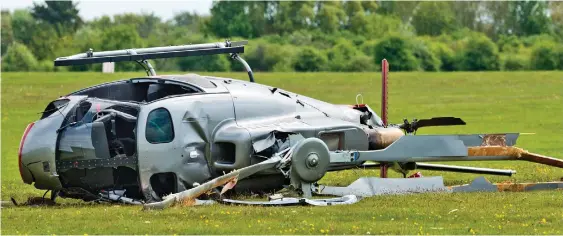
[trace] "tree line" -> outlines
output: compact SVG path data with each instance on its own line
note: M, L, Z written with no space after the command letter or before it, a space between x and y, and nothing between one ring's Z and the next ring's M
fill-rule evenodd
M91 65L54 68L53 61L56 57L67 56L92 49L96 51L213 42L226 40L250 40L243 56L255 71L379 71L381 59L386 58L394 71L483 71L506 70L563 70L563 2L553 1L458 1L454 2L436 1L257 1L214 1L208 15L201 15L191 12L178 13L171 20L164 20L152 13L107 15L86 22L80 16L76 1L49 1L35 4L28 9L1 12L1 35L2 71L101 71L101 65ZM159 59L151 63L158 71L242 71L242 66L223 55L187 58ZM133 62L116 63L116 71L142 70Z

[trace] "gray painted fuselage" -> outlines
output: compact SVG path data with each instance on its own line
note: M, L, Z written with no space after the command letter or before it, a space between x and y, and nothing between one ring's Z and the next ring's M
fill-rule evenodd
M125 167L135 171L139 190L145 199L158 199L150 178L164 172L175 177L174 192L182 191L219 175L263 161L262 153L279 151L274 144L279 139L277 134L293 133L308 137L317 137L325 141L331 150L368 150L368 140L366 130L383 126L380 118L368 107L371 116L366 122L366 113L345 105L335 105L273 87L229 78L206 77L191 74L174 76L159 76L136 79L136 83L169 83L190 88L191 92L172 95L149 101L144 100L144 95L127 95L128 91L110 83L99 85L94 88L107 86L107 91L88 92L88 88L71 94L64 99L71 99L66 106L35 123L24 142L22 151L23 179L27 183L35 182L35 187L41 189L66 190L90 181L86 185L95 189L105 189L120 178L119 167ZM93 116L109 107L122 106L135 111L128 114L136 117L133 127L135 146L131 152L123 154L121 163L116 162L119 156L101 157L91 137ZM147 117L150 112L158 108L165 108L170 112L175 139L166 143L149 143L146 138ZM247 181L251 187L259 189L268 186L280 186L285 183L279 171L274 169L258 173ZM91 104L81 121L72 125L68 124L80 102ZM332 166L339 169L357 166L358 162ZM88 176L95 179L99 176L106 176L105 184L97 183ZM130 123L124 121L111 121L122 127ZM118 82L122 84L133 83L133 79ZM85 170L85 174L75 174L80 170ZM46 169L44 162L50 163ZM137 160L131 163L128 158ZM68 178L81 179L75 181Z

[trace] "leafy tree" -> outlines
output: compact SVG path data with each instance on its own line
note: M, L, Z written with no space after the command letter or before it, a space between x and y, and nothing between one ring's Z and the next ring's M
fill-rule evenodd
M316 49L311 47L304 47L298 52L294 61L293 68L297 71L321 71L325 70L328 61L326 57L323 53Z
M205 72L228 71L230 70L230 63L228 57L225 55L214 55L210 56L205 56L187 57L179 58L178 63L179 68L183 71L201 71Z
M3 56L6 52L7 49L9 45L13 43L14 39L12 27L11 15L9 11L6 11L2 10L1 13L1 37L0 35L1 41L1 55Z
M413 55L418 59L421 69L425 71L437 71L439 70L441 66L441 62L439 58L435 55L425 43L421 41L418 41L413 43Z
M377 43L374 49L374 63L379 65L382 59L386 59L390 62L392 66L391 70L396 71L409 71L418 70L419 66L419 63L412 50L413 46L411 41L410 41L405 37L397 35L391 35L387 36Z
M414 13L420 2L416 1L380 1L380 7L378 8L378 12L385 15L392 15L398 17L400 17L403 22L411 22Z
M456 61L455 54L452 49L447 46L446 44L439 42L435 42L430 44L430 49L433 53L440 61L440 70L443 71L455 71L456 69Z
M558 49L557 45L553 42L547 41L543 41L534 47L530 60L530 64L533 69L538 70L552 70L556 69L559 65L559 60Z
M328 50L327 54L328 64L331 71L349 71L355 66L351 64L351 60L357 56L361 55L361 53L350 41L346 40L342 40L334 46ZM355 59L358 60L360 59Z
M17 41L27 45L32 42L32 34L35 28L35 21L30 13L26 10L19 9L14 11L11 17L12 26L14 41Z
M550 27L551 20L547 14L547 3L540 1L516 1L514 2L510 2L511 6L512 14L516 16L516 22L515 33L518 35L532 35L546 33L550 32L549 25Z
M432 2L426 1L420 3L418 7L413 16L412 23L418 35L432 35L434 36L453 31L457 27L455 17L451 8L450 2Z
M554 34L558 36L561 42L562 40L563 42L563 1L550 1L549 4L549 9L551 17L551 20L553 28Z
M482 2L476 1L451 1L450 4L452 8L452 11L455 17L454 17L457 25L463 28L467 28L472 30L476 30L480 28L481 22L482 11L480 11L480 7L483 5Z
M149 14L145 13L140 14L128 13L123 13L125 14L114 15L114 24L121 25L129 25L129 27L136 28L137 32L141 38L148 38L152 34L157 32L158 27L161 23L161 19L152 13Z
M338 31L345 20L346 15L341 6L333 4L339 2L322 2L319 11L316 16L316 24L323 32L328 33L332 33Z
M141 38L138 34L136 30L132 28L127 25L117 25L109 28L104 31L101 36L101 41L100 50L104 51L107 50L116 50L136 48L144 47L143 42ZM127 71L131 71L141 69L136 62L122 62L115 64L116 71L120 70Z
M33 53L37 58L39 60L47 60L45 59L53 60L56 56L56 52L59 48L59 43L60 45L62 37L58 37L56 30L53 26L47 23L41 22L36 24L35 24L31 33L31 41L26 44Z
M272 7L268 7L274 9L271 13L271 18L269 19L274 30L272 33L277 33L282 35L293 32L310 28L314 22L315 16L314 8L316 3L312 1L277 1L272 3Z
M510 71L515 71L524 70L528 68L528 60L520 55L514 54L505 54L503 62L504 62L503 66L503 70Z
M2 71L32 71L36 69L38 65L38 61L31 52L26 46L18 42L14 42L8 49L5 55L2 59Z
M174 26L181 28L184 30L187 28L188 32L194 33L198 33L200 32L200 28L203 21L202 17L196 13L184 12L176 14L173 18L173 22Z
M508 52L517 53L521 47L522 43L518 37L514 35L507 36L502 34L497 42L497 44L500 52Z
M71 1L46 1L45 4L39 4L34 2L33 6L31 10L31 15L37 20L41 22L45 22L53 25L59 36L69 33L74 33L83 23L83 22L79 15L79 11L77 8L77 4Z
M251 66L254 71L273 71L276 66L278 70L284 70L291 66L290 64L290 60L294 53L291 46L285 46L268 43L263 40L258 40L249 45L248 50L242 55L245 59ZM244 70L243 69L239 62L233 62L232 65L233 69L240 71Z
M260 35L258 31L248 19L246 12L248 9L249 2L227 1L220 1L218 2L213 2L211 10L212 17L210 19L206 24L208 31L220 37L226 38L236 36L248 38L259 37Z
M470 71L485 71L496 70L500 69L500 58L497 47L490 39L485 36L475 37L468 41L465 49L463 55L463 69Z
M378 14L374 14L366 17L367 24L365 24L359 33L367 37L372 38L382 38L387 35L395 33L404 35L408 35L412 33L412 28L402 23L402 22L398 17L392 16L383 16Z
M347 67L346 66L345 71L375 71L377 70L372 58L363 54L358 54L353 57L350 60Z

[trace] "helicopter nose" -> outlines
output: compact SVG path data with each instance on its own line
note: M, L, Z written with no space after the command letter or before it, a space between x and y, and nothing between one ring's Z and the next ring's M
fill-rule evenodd
M20 175L24 183L31 184L33 181L33 177L29 169L23 164L22 159L22 154L25 142L26 139L30 131L34 125L36 123L32 122L34 123L29 123L24 132L21 140L20 143L18 154L18 162Z

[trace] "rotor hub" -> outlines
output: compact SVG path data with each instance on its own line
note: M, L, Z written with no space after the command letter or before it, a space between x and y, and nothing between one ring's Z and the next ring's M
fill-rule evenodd
M308 168L316 167L319 163L319 158L317 154L316 153L312 153L307 157L307 161L306 163Z

